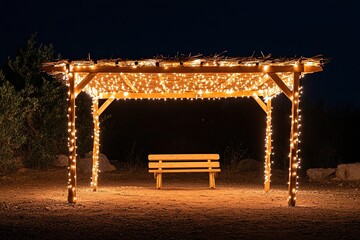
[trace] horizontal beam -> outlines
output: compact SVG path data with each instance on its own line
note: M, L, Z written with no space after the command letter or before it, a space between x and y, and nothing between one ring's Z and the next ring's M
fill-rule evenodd
M186 99L203 98L222 98L245 97L250 97L258 93L255 91L246 91L237 92L235 91L231 93L205 93L199 94L195 92L175 93L130 93L126 92L118 93L102 93L97 96L100 99L106 99L110 98L121 99L178 99L182 98Z
M193 67L181 66L171 67L173 66L165 67L145 66L141 67L137 66L95 66L97 65L89 66L72 66L72 72L85 73L268 73L275 72L273 73L286 72L306 72L310 73L315 72L322 71L322 66L306 66L299 64L301 65L295 65L273 66L269 65L247 66L199 66ZM66 72L66 68L61 66L46 66L42 68L42 70L49 73L54 72Z

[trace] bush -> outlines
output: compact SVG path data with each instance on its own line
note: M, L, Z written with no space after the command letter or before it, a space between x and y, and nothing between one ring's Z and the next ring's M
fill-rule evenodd
M18 158L14 158L19 154L19 151L22 145L26 140L26 133L24 130L24 125L23 125L25 117L29 110L27 106L23 106L24 101L20 93L16 91L14 87L10 83L5 80L1 72L0 73L0 141L0 173L4 174L13 172L22 166L21 165Z
M25 90L29 96L29 102L35 102L33 111L28 114L26 120L28 139L25 144L26 154L24 161L26 167L37 168L45 168L51 166L54 162L56 155L65 153L67 150L67 136L66 97L66 87L55 82L44 81L41 87L31 91L32 87L25 88Z

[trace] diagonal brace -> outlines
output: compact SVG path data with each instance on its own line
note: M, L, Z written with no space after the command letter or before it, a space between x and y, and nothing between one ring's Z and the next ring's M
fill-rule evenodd
M98 116L100 116L105 109L114 101L114 98L108 98L101 106L97 111Z
M121 77L130 88L136 93L139 91L130 81L127 77L127 76L122 73L120 75Z
M89 73L75 88L75 95L78 95L87 84L95 77L97 73Z
M259 98L258 95L253 95L252 97L254 98L259 105L264 111L266 114L268 111L268 107L266 103L264 103L264 101Z
M276 73L268 73L268 74L277 85L292 102L292 93L291 91L282 80Z

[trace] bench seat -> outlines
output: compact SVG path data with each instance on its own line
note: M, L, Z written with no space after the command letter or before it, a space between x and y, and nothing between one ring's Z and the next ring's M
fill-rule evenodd
M211 189L215 189L215 173L222 171L220 170L219 155L217 154L152 154L148 156L149 162L149 173L153 173L156 177L156 188L161 190L162 186L162 173L189 173L202 172L209 173L209 185Z

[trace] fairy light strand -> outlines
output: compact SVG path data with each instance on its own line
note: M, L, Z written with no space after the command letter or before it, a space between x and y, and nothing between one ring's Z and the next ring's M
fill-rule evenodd
M69 154L68 202L76 202L76 140L75 117L75 91L83 91L89 94L94 100L105 99L152 99L176 99L180 100L187 99L191 100L202 99L214 100L231 97L250 97L254 95L261 96L270 105L271 99L284 91L275 83L269 75L270 72L276 73L286 87L293 90L292 101L295 111L291 120L292 129L290 141L289 192L289 205L295 205L297 186L297 170L300 166L300 160L298 156L299 132L301 116L298 108L300 91L296 88L295 74L300 78L300 72L304 74L321 71L323 58L307 58L295 59L219 58L207 59L198 59L190 58L184 61L154 59L134 61L130 60L122 61L115 60L85 61L72 61L71 63L66 61L54 62L50 68L49 62L44 65L45 71L55 74L60 73L65 74L65 81L69 87L68 98L69 102L68 117L68 130L69 136L68 140ZM98 183L99 133L100 135L98 106L93 103L94 129L93 168L92 172L91 187L96 190ZM271 161L270 157L272 153L271 140L272 131L271 120L271 107L267 110L265 142L266 148L265 171L265 184L270 184L271 168ZM80 84L90 72L95 74L86 86ZM232 67L240 67L239 70L232 71Z

